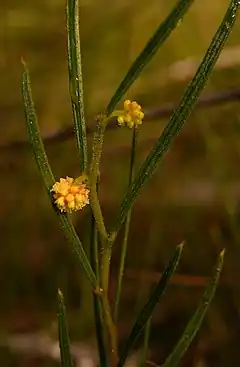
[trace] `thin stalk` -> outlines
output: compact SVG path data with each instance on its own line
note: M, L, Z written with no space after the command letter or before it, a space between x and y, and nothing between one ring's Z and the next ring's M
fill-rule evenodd
M92 213L91 218L91 229L90 246L90 250L91 262L92 268L94 272L98 283L99 283L99 263L98 244L98 234L94 217Z
M79 22L79 5L78 0L67 0L67 6L66 10L67 16L67 24L68 46L68 59L69 81L69 87L71 99L72 107L73 118L75 127L75 132L77 143L78 152L80 161L80 168L82 172L86 172L88 163L88 155L86 131L86 127L84 111L83 88L82 72L81 53L80 43Z
M108 242L106 245L103 245L101 251L102 251L101 256L101 260L100 279L100 284L102 289L106 292L108 292L109 282L110 265L111 255L111 246Z
M107 366L107 360L106 351L104 343L105 335L103 326L102 321L102 306L98 295L94 294L93 304L94 308L94 312L95 324L96 334L98 349L100 364L101 367L103 367Z
M103 311L104 327L108 332L110 348L110 360L111 366L116 367L118 363L118 359L117 336L116 329L111 313L111 309L108 298L109 275L110 271L111 246L111 245L108 243L102 247L101 265L100 274L100 283L102 294L101 300L102 302Z
M112 367L116 367L118 362L117 334L115 325L113 321L111 313L111 309L108 298L108 290L109 270L110 262L105 260L104 262L102 257L101 270L108 270L103 274L106 274L103 281L101 271L100 274L100 282L101 286L100 288L99 299L101 303L102 312L103 320L103 332L105 339L108 339L108 345L105 345L108 351L109 362Z
M99 118L97 122L96 130L94 135L92 153L92 158L89 177L90 195L90 202L95 219L97 228L100 234L100 239L102 244L105 244L108 237L102 213L101 207L99 202L98 195L96 188L96 185L99 174L99 166L102 152L104 136L105 130L109 119Z
M111 310L108 299L107 293L104 290L101 299L103 310L103 315L105 330L108 330L110 349L109 355L110 363L111 367L117 367L118 361L118 356L117 337L116 328L111 315Z
M114 319L115 323L117 322L119 307L120 297L121 293L122 283L124 272L125 263L126 255L130 226L131 218L131 214L132 210L129 210L126 220L125 224L123 241L122 245L118 275L117 282L115 297L114 302ZM134 175L134 167L136 151L138 130L135 125L134 127L132 137L131 157L130 157L129 180L129 186L131 185Z
M90 202L95 219L97 228L99 232L100 236L101 248L101 260L100 281L103 291L107 293L108 289L109 275L110 265L111 249L111 245L109 241L108 234L105 226L101 208L99 201L98 194L96 188L96 184L99 174L99 168L103 146L104 135L106 127L109 121L114 115L108 117L104 116L100 116L97 122L96 130L94 136L92 152L92 158L89 177L90 195Z
M96 334L100 364L101 367L107 367L107 360L105 347L104 342L104 332L102 322L102 306L98 295L93 292L93 298L94 314ZM91 218L91 225L90 248L90 254L91 264L94 272L96 276L97 281L99 284L99 262L98 239L98 233L96 227L95 219L92 213ZM98 186L97 189L98 191Z
M151 318L147 323L145 327L144 336L144 338L143 349L140 363L140 367L144 367L146 366L147 356L148 356L149 342L151 326Z
M67 320L65 306L63 294L59 288L58 290L58 328L59 346L61 358L61 365L64 367L73 367L73 365L70 348L69 334Z
M117 341L115 325L114 325L111 314L111 310L108 299L108 287L109 279L110 259L109 255L111 249L101 209L98 197L97 186L97 182L99 175L99 168L103 146L104 135L107 124L112 116L107 117L105 116L100 116L97 122L96 130L94 136L92 152L92 158L89 177L90 195L90 201L97 229L99 231L101 246L101 267L99 276L101 289L101 298L100 296L103 316L103 324L104 332L108 333L110 349L109 355L111 366L116 367L118 362Z

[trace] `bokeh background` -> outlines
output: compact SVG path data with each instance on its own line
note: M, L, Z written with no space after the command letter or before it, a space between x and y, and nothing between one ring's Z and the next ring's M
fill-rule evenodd
M0 281L1 291L0 314L0 366L57 366L56 291L59 286L65 294L72 339L77 349L90 356L94 355L95 337L92 313L92 298L90 290L64 238L47 197L28 144L20 90L21 56L26 60L31 74L33 93L42 134L46 139L46 149L56 177L79 175L69 99L66 54L65 3L60 0L11 0L0 2L0 66L1 82L0 105L0 191L1 195L0 216L1 241L0 254ZM155 175L141 194L134 207L119 325L121 343L126 338L137 312L146 299L151 287L159 277L175 246L185 239L186 244L180 265L163 300L154 314L150 339L149 359L159 365L171 350L197 305L218 254L224 246L227 250L225 265L218 291L205 320L204 325L183 362L182 366L215 367L236 366L239 361L240 321L239 317L240 297L240 216L239 204L240 196L240 101L235 99L195 109L179 137L175 141ZM80 21L86 116L91 126L95 114L103 110L127 70L161 20L166 16L176 1L141 0L81 0ZM177 104L192 77L218 26L229 2L225 0L218 1L196 0L190 11L127 94L128 98L138 100L147 111L153 112L169 104ZM107 223L109 227L126 188L131 136L127 130L109 130L106 135L102 167L101 199ZM204 92L205 97L240 89L240 26L238 21ZM167 122L167 116L147 120L141 129L138 150L138 166L143 161ZM88 252L89 211L73 216L74 224ZM112 269L111 290L113 294L121 240L121 234L114 250ZM139 340L136 351L141 350L142 340Z

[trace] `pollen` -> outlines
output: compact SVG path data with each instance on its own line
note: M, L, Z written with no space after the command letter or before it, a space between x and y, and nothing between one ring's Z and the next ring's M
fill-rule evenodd
M144 115L142 108L136 101L125 100L124 103L124 109L122 113L118 116L117 120L119 125L122 126L126 125L130 128L141 125L143 121Z
M86 176L75 179L71 178L72 177L60 178L60 181L55 183L52 188L53 196L55 200L54 202L58 208L62 212L70 212L80 210L89 203L89 190L86 185Z

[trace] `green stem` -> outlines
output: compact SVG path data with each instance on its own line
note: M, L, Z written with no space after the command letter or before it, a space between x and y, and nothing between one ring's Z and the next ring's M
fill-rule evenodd
M63 294L62 293L60 289L58 289L58 330L59 344L61 359L61 365L65 367L73 367L73 365L70 348L69 333L65 307Z
M145 327L144 336L144 338L143 349L140 363L140 367L145 367L146 365L147 358L149 346L150 331L151 327L151 318L147 323Z
M91 218L91 236L90 240L91 244L90 246L91 258L91 263L94 273L95 273L98 284L99 284L99 264L98 245L98 235L96 227L95 219L92 213Z
M90 182L90 201L94 217L95 217L96 225L98 230L100 234L100 237L101 243L105 243L105 242L108 237L107 231L105 225L100 204L98 197L98 195L95 187Z
M111 251L111 245L106 241L108 243L102 245L101 263L100 278L100 284L102 289L106 292L108 292L109 280L110 267Z
M145 367L148 355L149 345L149 340L150 336L151 326L152 316L147 322L145 326L144 333L143 348L141 356L140 365L140 367ZM154 292L154 288L153 284L150 288L149 294L151 294Z
M99 173L99 167L102 151L105 130L108 123L112 116L107 117L103 116L98 119L96 129L94 136L93 146L92 153L92 160L90 170L89 180L90 192L90 200L92 209L100 236L101 246L101 269L100 273L101 286L105 293L108 289L109 273L110 265L111 245L108 238L108 234L105 226L101 208L98 197L98 194L96 188L96 184Z
M118 361L117 337L116 328L111 315L111 310L108 299L107 293L104 290L101 298L103 310L103 315L105 330L108 330L109 336L110 350L109 357L110 361L109 361L111 366L113 367L117 367Z
M130 226L131 218L131 214L132 210L129 210L126 220L125 224L123 241L122 245L120 261L117 282L116 291L115 295L114 312L114 319L115 323L117 322L119 305L122 285L122 283L124 272L125 263L126 255ZM132 137L132 144L130 161L129 178L129 186L131 185L134 175L134 165L136 152L137 138L138 129L134 126Z
M102 152L105 129L112 116L107 117L103 116L98 119L93 143L92 154L92 158L89 177L90 195L90 201L97 228L99 232L101 244L101 264L100 275L101 295L100 299L103 313L103 325L105 333L108 333L110 348L109 357L111 366L113 367L117 366L118 361L117 344L117 339L115 327L111 314L111 310L108 299L108 290L111 247L108 238L108 233L107 233L98 197L97 186L96 186L99 175L99 166Z
M99 174L99 167L102 151L104 135L105 130L109 119L103 118L99 118L94 136L92 155L92 160L90 170L89 180L90 192L90 201L93 213L100 236L101 246L101 286L103 290L107 292L108 288L109 266L110 268L109 259L109 251L108 234L105 226L101 208L98 197L96 186L97 179Z
M101 295L101 302L103 313L103 324L105 335L108 334L109 346L109 350L110 350L109 354L110 364L112 367L116 367L118 363L117 337L116 328L111 315L111 310L108 298L109 271L110 269L110 251L111 247L108 245L106 245L102 254L101 261L100 281L101 289L100 287Z
M100 363L100 367L106 367L107 363L106 352L104 342L104 333L102 321L102 306L98 295L94 293L93 296L93 300L94 314L96 334L98 348ZM90 249L90 255L92 268L95 273L98 284L99 284L99 264L98 241L98 235L94 216L92 213L91 218L91 226ZM98 191L98 186L97 189Z
M105 243L108 236L104 222L101 207L99 202L98 195L96 188L96 185L99 174L99 167L102 151L104 136L105 130L108 122L110 118L102 118L100 117L97 122L96 131L94 135L93 145L92 152L92 158L89 177L90 195L90 201L93 213L100 236L101 243Z

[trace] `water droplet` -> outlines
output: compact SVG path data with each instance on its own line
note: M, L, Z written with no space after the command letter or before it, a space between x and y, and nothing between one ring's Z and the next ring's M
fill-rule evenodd
M182 21L181 18L177 23L177 27L181 25Z

